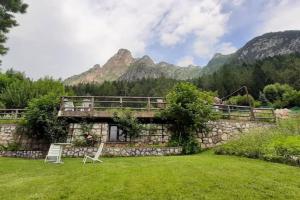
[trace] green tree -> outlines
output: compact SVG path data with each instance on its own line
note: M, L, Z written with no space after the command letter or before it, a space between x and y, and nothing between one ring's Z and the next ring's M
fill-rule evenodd
M0 55L5 55L8 50L8 48L4 46L4 42L5 43L7 39L6 34L8 33L11 28L17 26L18 24L15 18L14 13L25 13L28 6L27 4L23 3L23 1L21 0L1 0L0 3Z
M60 102L60 98L59 98L61 94L50 93L38 98L32 99L29 104L28 108L25 114L25 118L27 122L26 125L28 129L28 134L30 137L39 138L43 139L49 142L56 142L65 139L67 132L67 124L66 120L58 119L58 113Z
M161 117L169 123L170 123L171 137L171 143L177 145L183 146L183 153L188 154L198 152L200 148L195 138L196 134L200 132L207 132L207 127L206 125L208 121L214 118L212 111L211 106L213 102L213 94L210 92L201 91L197 89L197 87L190 83L186 83L182 82L177 84L167 95L167 105L166 109L161 112Z
M137 119L129 109L123 109L125 110L113 112L115 113L113 115L113 120L123 132L124 136L130 138L130 140L139 136L141 132L142 128L142 126Z
M32 88L32 82L27 80L23 81L19 80L16 80L10 84L5 88L4 88L0 94L0 101L4 103L6 108L25 108L27 105L29 100L33 98L34 96L34 94Z

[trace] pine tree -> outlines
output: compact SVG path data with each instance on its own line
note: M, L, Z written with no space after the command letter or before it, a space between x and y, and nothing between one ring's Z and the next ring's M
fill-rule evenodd
M14 13L25 13L28 6L27 4L23 3L23 1L21 0L0 0L0 55L3 55L7 53L8 49L8 48L4 46L4 42L5 43L7 39L6 35L10 30L13 27L17 26L18 24L15 18Z

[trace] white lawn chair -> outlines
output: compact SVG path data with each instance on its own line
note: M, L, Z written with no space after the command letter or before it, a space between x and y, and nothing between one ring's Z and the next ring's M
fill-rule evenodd
M93 163L96 161L100 162L104 162L100 160L99 157L101 156L104 145L103 141L99 146L99 147L94 157L92 157L85 155L84 160L83 158L83 163L85 164L87 160L87 159L91 159Z
M45 160L43 161L45 162L62 163L61 159L62 147L61 145L53 144L51 144L47 155L46 156Z

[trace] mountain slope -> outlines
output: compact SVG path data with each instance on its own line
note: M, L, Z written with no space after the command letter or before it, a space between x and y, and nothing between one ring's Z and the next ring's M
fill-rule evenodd
M183 80L195 78L200 76L201 72L201 68L196 66L181 67L170 64L165 62L161 62L156 65L151 58L146 55L141 58L133 58L129 50L124 49L120 49L114 56L107 61L101 68L100 65L96 65L87 71L78 75L76 75L66 79L64 82L67 85L75 85L81 83L102 83L105 81L113 81L117 80L124 81L133 81L142 79L146 78L147 79L151 78L154 79L162 77L170 78L179 80Z
M252 63L256 61L261 60L268 57L273 57L279 55L285 55L295 53L300 53L300 31L296 30L290 30L288 31L267 33L260 36L254 38L248 42L241 48L237 52L228 55L216 54L203 69L203 73L206 74L212 73L218 70L222 66L227 63Z
M269 57L272 57L278 55L284 55L293 53L300 52L300 31L292 30L291 31L275 32L267 33L257 37L251 40L234 54L236 54L236 59L243 62L249 63Z
M89 83L93 82L98 83L102 83L105 81L110 81L117 80L121 75L125 73L128 68L135 60L132 56L130 51L129 51L125 49L121 49L112 57L101 67L99 66L101 65L96 65L87 71L82 73L78 75L75 75L66 79L64 82L67 85L75 85L81 83Z
M216 53L213 57L203 69L203 74L209 74L215 72L222 66L226 63L230 61L233 58L234 54L225 55L218 53Z

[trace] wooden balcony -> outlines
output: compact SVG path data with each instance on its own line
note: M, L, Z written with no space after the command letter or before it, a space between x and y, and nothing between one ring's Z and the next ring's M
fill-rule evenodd
M142 119L155 119L158 111L165 108L166 103L164 97L134 97L112 96L65 96L61 98L61 103L60 110L58 115L59 117L74 118L82 118L105 119L111 119L115 111L126 108L132 110L137 118Z
M151 121L160 120L157 116L158 112L166 107L166 100L162 97L136 97L114 96L65 96L61 98L61 103L60 110L58 116L68 118L87 118L97 120L101 119L106 121L111 120L115 111L125 108L132 110L135 116L139 119L147 121ZM274 110L271 108L253 108L249 106L228 105L220 104L212 104L212 110L223 119L244 120L269 121L276 121Z

